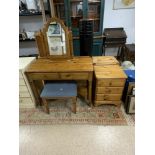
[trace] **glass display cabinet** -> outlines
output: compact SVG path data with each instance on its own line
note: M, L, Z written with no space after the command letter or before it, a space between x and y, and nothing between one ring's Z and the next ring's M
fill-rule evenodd
M59 18L64 21L65 25L71 30L72 30L73 36L73 41L74 55L76 56L80 55L80 50L79 31L79 23L80 19L85 19L85 18L89 19L93 19L93 30L94 34L93 43L93 48L92 55L94 56L101 55L102 53L103 37L102 39L103 25L104 5L104 1L106 0L53 0L54 6L55 15L58 19Z

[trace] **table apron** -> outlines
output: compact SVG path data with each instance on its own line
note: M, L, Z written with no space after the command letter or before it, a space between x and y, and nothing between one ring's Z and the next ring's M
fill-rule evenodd
M29 73L28 75L31 80L89 80L89 72L81 73L71 73L68 72L64 73Z

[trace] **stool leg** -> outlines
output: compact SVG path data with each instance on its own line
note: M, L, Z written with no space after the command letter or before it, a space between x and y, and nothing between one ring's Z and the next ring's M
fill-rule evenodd
M72 110L76 115L76 107L77 97L73 97L75 98L72 98L73 104L73 110Z
M43 103L44 105L44 109L47 114L51 113L49 111L48 101L47 103L46 99L42 98Z

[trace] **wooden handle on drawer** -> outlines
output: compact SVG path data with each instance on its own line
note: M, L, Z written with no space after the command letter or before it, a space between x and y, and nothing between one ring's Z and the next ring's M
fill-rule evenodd
M66 77L70 77L72 75L68 74L67 73Z
M103 99L106 100L107 100L107 97L109 96L105 95L104 95Z
M109 84L111 87L112 83L112 82L110 82Z

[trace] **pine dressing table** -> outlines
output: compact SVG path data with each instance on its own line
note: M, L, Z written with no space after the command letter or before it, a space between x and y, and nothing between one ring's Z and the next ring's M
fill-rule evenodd
M87 88L88 95L87 99L88 99L90 105L92 106L92 87L93 69L92 58L83 56L84 57L74 57L71 59L64 59L60 60L56 59L52 60L47 58L40 58L35 60L26 68L25 73L30 84L30 86L34 95L35 99L36 106L39 105L41 105L40 92L43 86L43 81L45 80L49 80L53 81L58 80L84 80L88 81Z
M40 31L36 33L36 37L35 37L38 50L39 54L39 58L34 61L26 68L25 73L30 84L33 94L34 94L36 106L38 105L42 105L42 101L40 97L40 93L44 85L44 82L49 81L71 80L78 81L87 81L87 99L91 106L92 104L92 85L93 71L93 67L92 58L90 57L75 57L74 58L73 53L72 32L64 25L63 21L57 18L53 17L48 21Z

